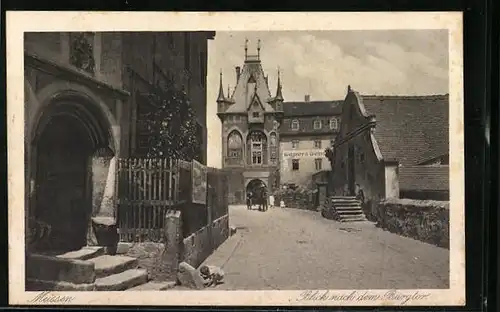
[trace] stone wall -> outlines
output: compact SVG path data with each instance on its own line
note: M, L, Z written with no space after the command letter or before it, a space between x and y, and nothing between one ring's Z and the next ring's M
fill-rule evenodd
M418 240L444 248L449 248L449 202L445 201L415 200L405 199L387 199L376 204L376 215L374 216L377 226L397 234Z
M202 228L184 239L181 246L181 259L194 267L198 267L206 258L212 254L214 250L220 246L229 236L229 216L226 215L213 221L211 225Z
M147 242L137 243L132 243L128 244L125 254L129 256L137 258L139 262L139 268L147 269L150 280L161 281L166 281L175 280L178 266L180 260L180 256L182 240L182 220L180 211L171 210L166 213L165 220L165 229L162 243Z

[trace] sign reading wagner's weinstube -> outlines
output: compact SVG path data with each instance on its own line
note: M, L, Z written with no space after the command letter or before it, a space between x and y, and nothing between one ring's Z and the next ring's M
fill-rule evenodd
M192 164L192 202L198 204L206 204L207 194L207 167L193 159Z
M307 150L287 150L283 151L283 158L291 158L295 159L308 158L320 158L325 157L325 150L323 149L309 149Z

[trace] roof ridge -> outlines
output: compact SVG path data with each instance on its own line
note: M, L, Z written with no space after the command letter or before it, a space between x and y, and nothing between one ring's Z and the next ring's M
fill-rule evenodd
M321 100L307 101L309 102L303 101L294 101L290 100L292 101L286 101L282 103L285 104L303 104L320 103L341 103L345 101L343 100Z
M443 99L449 97L449 93L444 94L424 95L362 95L360 96L364 99Z

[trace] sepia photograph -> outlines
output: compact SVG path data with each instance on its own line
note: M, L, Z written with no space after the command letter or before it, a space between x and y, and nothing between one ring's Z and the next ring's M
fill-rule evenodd
M113 14L115 29L103 14L85 13L95 24L75 23L74 29L54 28L58 23L35 24L57 13L13 12L8 18L8 77L9 153L9 169L17 172L9 180L9 192L10 298L18 304L236 305L465 305L464 189L461 14L441 13L441 20L429 13L367 13L371 19L349 13L336 13L333 25L327 14L280 13L275 16L256 13L223 13L225 20L201 13L162 14L175 19L151 24L149 30L138 27L148 13ZM58 12L61 22L72 20L72 13ZM21 23L22 14L33 17L33 26ZM198 22L189 25L195 14Z

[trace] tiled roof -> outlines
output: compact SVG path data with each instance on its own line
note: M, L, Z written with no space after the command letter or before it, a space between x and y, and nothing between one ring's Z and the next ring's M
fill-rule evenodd
M383 157L387 160L397 160L402 165L414 165L423 161L449 153L449 95L436 95L434 96L361 96L367 113L375 115L376 121L375 136Z
M343 99L338 101L321 101L299 102L284 102L283 105L284 116L309 116L332 115L340 115L342 111L342 107Z
M231 98L234 102L227 110L228 113L235 113L246 112L248 107L250 98L253 97L254 90L250 90L247 94L247 83L251 76L254 78L256 83L256 92L266 112L270 112L274 111L271 105L267 102L271 97L270 91L266 82L262 66L260 62L246 62L241 71L240 77L232 95Z
M412 190L427 191L431 190L438 191L444 191L449 190L449 166L406 166L408 167L401 166L399 169L399 186L400 190Z

